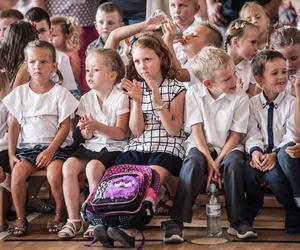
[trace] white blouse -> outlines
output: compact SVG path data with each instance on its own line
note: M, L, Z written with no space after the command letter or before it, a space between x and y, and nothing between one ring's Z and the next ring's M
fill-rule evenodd
M91 114L92 117L98 121L108 126L115 126L117 121L117 116L124 114L129 112L129 101L127 96L123 92L115 86L105 101L102 105L102 108L100 107L96 93L94 90L90 90L90 91L81 97L80 102L78 108L77 114L81 117L87 114ZM123 151L123 147L127 144L127 140L116 140L111 138L99 131L95 131L91 139L85 141L82 145L87 149L98 152L102 149L106 147L108 151Z
M29 82L18 87L3 99L3 102L6 106L10 114L16 118L21 127L17 148L30 148L38 144L49 145L53 140L57 132L59 125L74 112L77 107L78 102L67 89L57 84L54 85L48 92L41 94L35 93L29 86ZM69 133L69 135L61 146L64 147L72 143L72 139Z
M0 151L2 151L7 150L8 146L8 140L7 142L8 132L8 127L7 123L8 117L8 111L7 109L1 100L0 101Z
M239 76L242 82L242 89L246 92L251 84L256 84L256 82L252 72L251 64L249 60L243 60L238 64L237 64L235 68L238 76Z

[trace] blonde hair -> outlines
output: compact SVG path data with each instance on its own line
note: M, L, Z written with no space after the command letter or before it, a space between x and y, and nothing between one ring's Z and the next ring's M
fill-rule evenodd
M262 5L259 4L259 3L255 1L250 1L252 2L246 2L242 7L239 13L241 19L245 19L245 13L248 9L249 12L256 10L259 10L268 20L269 18L262 6Z
M65 47L67 51L79 50L80 46L80 33L81 31L78 19L75 17L57 16L53 16L51 19L51 24L54 25L59 25L61 29L61 31L65 39Z
M295 27L288 26L285 26L278 28L273 31L270 37L270 42L269 40L270 46L271 48L275 49L279 49L284 47L288 45L296 45L294 44L300 45L300 31Z
M233 64L232 58L222 49L211 46L208 46L203 48L192 60L192 70L193 72L196 76L198 78L202 81L206 79L210 80L214 80L216 72L222 68L226 68L228 66L232 63Z
M232 21L227 29L225 35L224 48L227 52L230 45L232 38L236 37L240 38L244 36L247 27L249 28L253 28L257 29L257 27L253 24L245 20L237 19L233 21Z

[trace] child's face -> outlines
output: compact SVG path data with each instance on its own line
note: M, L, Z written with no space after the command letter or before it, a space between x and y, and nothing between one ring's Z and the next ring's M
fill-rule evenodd
M203 26L199 26L195 28L194 29L191 33L186 36L185 37L183 45L183 50L188 58L192 58L194 56L204 47L208 45L206 41L207 41L206 36L210 34L207 33L209 33L208 28L207 28Z
M52 25L51 30L51 42L55 48L63 51L64 49L65 51L65 46L64 37L63 33L62 33L60 25Z
M210 91L216 93L214 94L219 95L222 93L232 93L236 88L236 83L237 79L235 71L235 66L232 61L227 67L223 67L216 71L214 79L210 80Z
M107 63L108 59L101 55L94 53L89 53L86 59L86 81L88 85L91 89L95 89L98 90L104 88L110 87L113 85L116 78L116 72L111 69Z
M149 48L143 48L137 47L132 50L133 63L134 61L135 68L138 73L142 78L146 80L147 79L151 80L156 81L162 77L161 68L161 59L155 52L155 51Z
M256 81L261 85L264 90L274 94L282 93L285 89L288 81L288 77L286 65L286 61L280 58L265 63L264 72L262 77L258 76L255 76Z
M50 80L53 73L56 72L57 66L56 62L54 62L49 50L44 48L30 48L27 52L27 62L28 70L30 75L33 80L38 81L42 83Z
M108 13L103 11L98 11L96 15L96 19L95 26L98 33L105 43L110 33L117 28L121 26L122 26L123 23L119 14L117 11L112 12Z
M276 50L278 51L286 58L287 62L287 64L288 74L291 75L295 74L300 68L300 45L296 44L291 44L293 45L288 45L282 48Z
M257 26L259 33L259 35L266 35L268 31L269 24L269 20L265 13L263 13L261 12L263 11L258 8L251 8L253 9L249 9L245 10L241 18L242 19L247 21Z
M13 18L1 18L0 21L0 41L3 40L5 30L9 27L9 25L13 23L14 21L15 23L15 19Z
M195 6L194 1L192 0L170 0L169 3L169 8L172 19L180 28L183 28L183 31L189 27L193 22L194 20L194 16L197 12L198 10L198 6Z
M236 49L237 49L238 54L242 59L247 60L248 60L252 59L255 54L256 54L258 45L258 29L257 29L254 27L246 27L244 35L242 37L238 38L237 45Z
M49 41L51 33L50 29L46 20L42 20L38 22L31 22L35 27L38 33L38 39L41 40L45 41Z

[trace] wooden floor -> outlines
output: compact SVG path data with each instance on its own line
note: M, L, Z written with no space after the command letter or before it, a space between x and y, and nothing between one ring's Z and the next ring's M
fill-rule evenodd
M273 198L265 198L265 207L261 213L257 218L254 226L257 231L259 236L256 240L244 242L240 241L233 237L227 235L226 230L228 225L224 210L222 216L223 237L228 242L221 244L216 244L216 242L209 242L205 235L206 220L205 217L205 208L200 204L204 204L201 197L194 209L194 215L192 224L185 224L184 236L186 240L183 244L169 245L163 243L162 241L164 234L160 227L160 222L169 217L156 216L146 228L144 232L146 238L145 249L154 250L160 249L164 250L171 249L183 249L187 250L191 249L228 250L230 249L235 250L269 250L273 249L280 250L290 250L294 249L300 250L300 234L292 235L287 235L284 231L284 215L283 211ZM98 242L90 247L84 246L90 242L83 240L82 236L78 237L71 241L61 241L54 235L48 234L45 227L46 223L51 220L52 215L46 214L39 215L37 214L30 214L29 218L37 217L30 222L29 233L20 240L9 236L5 237L7 233L0 233L0 247L1 250L31 250L35 249L52 250L64 250L103 249ZM140 243L139 236L136 242L137 247ZM193 244L195 241L201 244Z

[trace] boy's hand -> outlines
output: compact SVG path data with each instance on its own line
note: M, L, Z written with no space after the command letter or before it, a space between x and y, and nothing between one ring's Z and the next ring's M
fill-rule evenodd
M295 145L287 147L286 150L285 150L287 154L290 154L288 155L292 158L300 158L300 139L297 139L293 142L295 142Z
M255 168L259 170L262 170L263 152L262 154L260 151L254 151L252 154L252 159L250 163L250 166L253 168Z
M9 162L11 170L12 170L16 163L17 163L21 161L16 155L11 155L13 156L9 156Z
M36 166L39 168L44 168L48 166L51 162L55 152L48 148L46 149L39 154L36 159Z
M146 26L144 30L145 31L153 30L157 30L161 28L162 24L166 22L168 19L169 18L165 15L151 15L145 22L145 26Z
M121 86L128 92L123 92L139 104L141 104L142 98L142 91L140 86L138 82L139 81L133 80L132 82L129 80L125 78L124 77L121 81Z
M274 168L276 164L277 159L277 155L276 152L271 152L273 153L264 154L262 158L263 159L262 164L262 171L265 172L270 170Z
M167 22L163 24L162 29L164 35L163 36L163 40L164 40L166 44L172 44L176 37L176 29L177 29L175 24L170 20L167 21Z
M210 184L212 180L218 182L219 189L222 189L221 179L220 168L219 170L220 164L218 162L211 159L207 159L208 171L208 177L206 189L208 190Z

